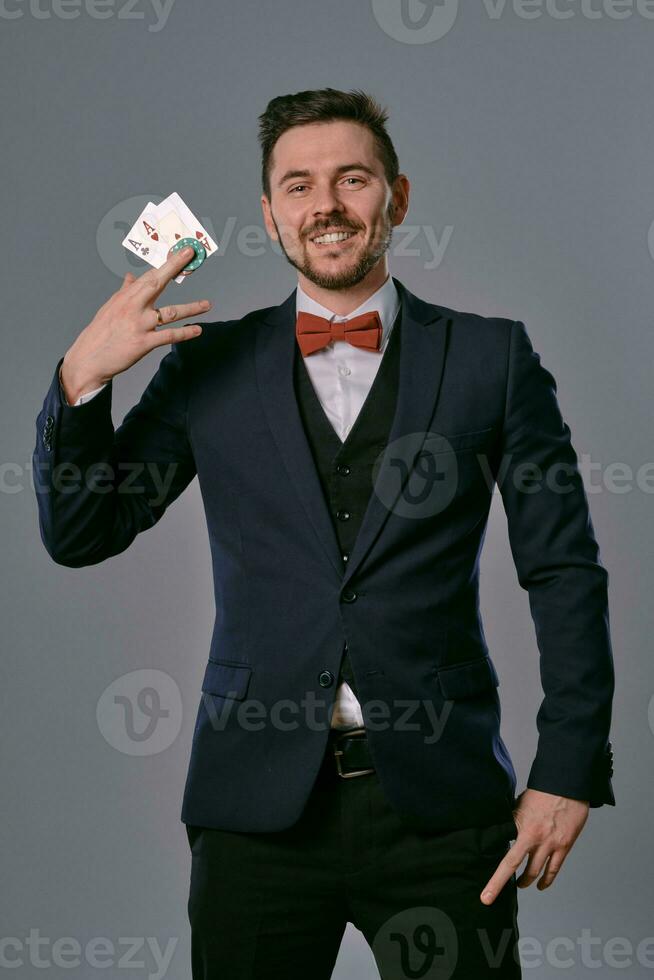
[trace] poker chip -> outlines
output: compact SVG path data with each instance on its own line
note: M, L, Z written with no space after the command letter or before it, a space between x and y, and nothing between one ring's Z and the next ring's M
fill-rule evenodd
M206 257L206 251L199 241L189 237L179 239L171 248L170 251L176 253L189 246L193 247L195 253L195 257L183 267L182 272L190 272L198 268L204 261Z

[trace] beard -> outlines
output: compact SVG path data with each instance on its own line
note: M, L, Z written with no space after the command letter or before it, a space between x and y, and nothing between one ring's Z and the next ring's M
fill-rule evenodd
M320 259L315 264L303 248L301 260L290 256L284 246L280 232L274 217L272 219L277 231L279 245L287 261L308 280L321 288L333 290L341 290L353 287L361 282L375 266L390 247L393 229L392 220L393 206L391 203L387 210L382 235L374 244L366 245L355 260L341 257L342 268L337 268L333 271L325 271L320 268ZM334 224L338 224L338 218L334 218Z

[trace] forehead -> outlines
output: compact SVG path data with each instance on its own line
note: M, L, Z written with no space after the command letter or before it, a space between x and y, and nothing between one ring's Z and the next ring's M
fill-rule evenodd
M271 159L271 176L277 176L289 167L295 167L318 172L322 170L327 171L343 163L358 159L375 169L380 169L375 152L374 136L369 128L361 124L346 120L337 120L330 122L312 123L293 127L282 134L275 144Z

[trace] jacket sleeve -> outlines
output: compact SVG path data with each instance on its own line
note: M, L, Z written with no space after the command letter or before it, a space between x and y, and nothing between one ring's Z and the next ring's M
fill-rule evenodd
M91 400L76 406L68 405L58 378L63 356L58 363L36 423L36 444L32 461L41 539L53 561L74 568L98 563L125 550L139 533L153 526L197 473L187 434L186 415L187 395L183 363L176 343L163 358L137 405L130 409L119 428L114 432L111 413L112 381L105 385Z
M615 803L611 782L612 750L609 738L614 681L608 602L608 573L602 565L571 435L557 405L555 380L534 351L522 321L512 323L509 343L506 400L498 482L507 519L510 545L520 586L527 591L540 657L540 674L544 697L537 712L538 747L527 781L527 787L589 802L591 806Z

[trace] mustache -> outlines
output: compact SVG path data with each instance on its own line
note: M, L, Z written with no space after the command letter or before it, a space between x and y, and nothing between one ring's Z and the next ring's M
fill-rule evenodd
M320 228L316 228L309 232L306 236L308 239L330 232L334 232L349 231L356 232L358 229L348 225L341 225L335 226L332 224Z

